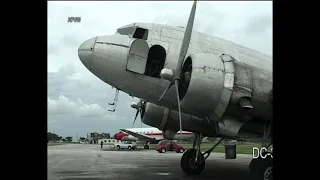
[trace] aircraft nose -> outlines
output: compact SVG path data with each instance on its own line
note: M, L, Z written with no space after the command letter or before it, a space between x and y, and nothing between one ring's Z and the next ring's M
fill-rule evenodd
M94 51L94 46L96 39L96 37L92 38L91 38L85 41L79 46L78 51L78 56L81 61L85 67L89 69L91 58L92 60L93 49Z

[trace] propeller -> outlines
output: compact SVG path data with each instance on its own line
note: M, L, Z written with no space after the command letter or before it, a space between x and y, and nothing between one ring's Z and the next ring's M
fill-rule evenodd
M159 100L160 101L167 92L171 87L171 86L175 85L176 93L178 104L179 116L180 132L182 135L182 130L181 111L180 103L179 90L179 85L181 77L182 71L182 64L185 58L189 45L191 37L195 15L196 9L196 3L197 1L195 0L192 7L189 17L187 26L184 35L181 47L176 69L174 74L172 70L165 68L161 70L161 76L162 78L170 81L171 82L170 84L165 90L161 96ZM189 75L185 75L183 76L187 76Z
M145 107L146 101L145 101L141 99L140 100L138 103L132 103L131 106L133 108L137 109L137 110L132 126L133 127L140 112L140 116L142 120L145 111Z

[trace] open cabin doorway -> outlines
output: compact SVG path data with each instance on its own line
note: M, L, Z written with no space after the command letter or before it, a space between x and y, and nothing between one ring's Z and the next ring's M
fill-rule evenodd
M166 50L160 45L153 45L149 50L146 67L144 75L145 75L156 78L160 78L160 73L164 66L166 58Z

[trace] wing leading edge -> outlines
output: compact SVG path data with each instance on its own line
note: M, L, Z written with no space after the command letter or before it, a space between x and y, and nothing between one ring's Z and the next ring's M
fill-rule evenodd
M149 137L151 136L136 133L125 129L120 129L120 131L122 131L139 139L140 140L159 140L153 137Z

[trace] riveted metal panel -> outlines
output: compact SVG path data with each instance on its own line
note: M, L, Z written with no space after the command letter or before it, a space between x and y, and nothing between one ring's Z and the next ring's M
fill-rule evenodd
M226 54L224 54L220 56L220 57L224 65L224 87L222 90L221 96L218 104L215 109L213 114L209 117L211 121L217 122L220 120L227 108L231 97L234 84L234 59L230 56Z
M224 104L220 101L216 108L214 112L215 112L216 115L220 118L221 118L226 109L227 106L228 105Z
M215 122L219 122L219 121L221 117L218 116L214 113L210 115L209 118L211 121Z
M167 28L162 28L161 30L161 40L165 40L162 37L166 37L179 40L183 40L184 32L183 30L178 30Z
M233 89L234 81L234 74L232 73L225 73L224 85L224 89L225 88L232 90Z
M234 66L233 62L224 62L225 72L230 73L232 73L233 75L234 71Z
M222 92L221 98L220 101L222 104L228 105L230 98L232 94L232 90L231 90L224 88Z
M234 60L231 56L227 54L225 54L221 55L221 57L222 61L227 62L235 61Z
M243 87L252 91L252 73L250 68L242 64L236 62L234 63L235 71L235 83L234 81L235 86L242 87Z

